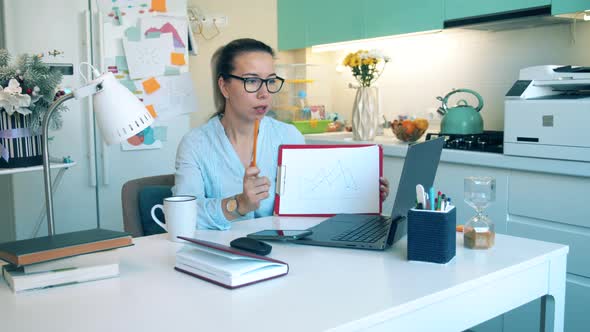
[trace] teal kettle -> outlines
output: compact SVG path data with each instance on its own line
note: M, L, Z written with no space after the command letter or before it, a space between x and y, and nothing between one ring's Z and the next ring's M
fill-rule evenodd
M483 120L480 111L483 107L484 103L481 95L474 91L469 89L456 89L447 94L444 98L440 96L436 99L442 102L442 106L436 111L444 116L441 122L441 134L459 134L463 135L472 134L479 134L483 133ZM461 92L469 93L475 96L479 102L476 108L468 104L466 100L462 99L453 107L448 108L448 100L451 95Z

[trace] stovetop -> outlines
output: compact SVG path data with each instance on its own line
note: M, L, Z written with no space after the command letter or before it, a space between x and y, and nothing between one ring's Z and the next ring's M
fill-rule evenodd
M436 133L428 133L425 140L435 139L441 137L445 137L445 141L444 148L481 152L498 153L503 153L503 131L485 131L481 134L463 135Z

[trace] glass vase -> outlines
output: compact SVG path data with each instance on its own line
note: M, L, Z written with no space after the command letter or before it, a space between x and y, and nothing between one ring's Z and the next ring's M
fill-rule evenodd
M378 114L379 114L378 105L378 91L376 87L359 87L357 90L352 112L352 125L353 139L355 140L370 141L374 139L376 134Z

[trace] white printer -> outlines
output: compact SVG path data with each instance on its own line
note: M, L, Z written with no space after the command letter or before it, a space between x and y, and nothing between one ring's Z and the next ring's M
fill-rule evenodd
M547 65L524 68L520 71L519 78L507 93L505 99L504 134L504 154L510 155L569 160L590 162L590 67L560 66Z

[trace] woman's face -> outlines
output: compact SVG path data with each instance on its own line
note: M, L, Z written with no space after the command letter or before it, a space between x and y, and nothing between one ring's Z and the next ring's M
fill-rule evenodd
M262 118L270 108L272 96L268 91L266 84L263 83L259 90L255 92L250 92L246 91L244 81L239 79L230 77L225 79L220 77L218 81L221 91L226 99L226 105L225 110L226 114L231 113L241 119L248 121L252 121ZM256 78L267 79L277 77L274 68L274 61L271 54L264 52L245 52L234 58L234 71L229 74L245 78ZM250 81L246 82L250 91L252 91L252 83L257 81Z

